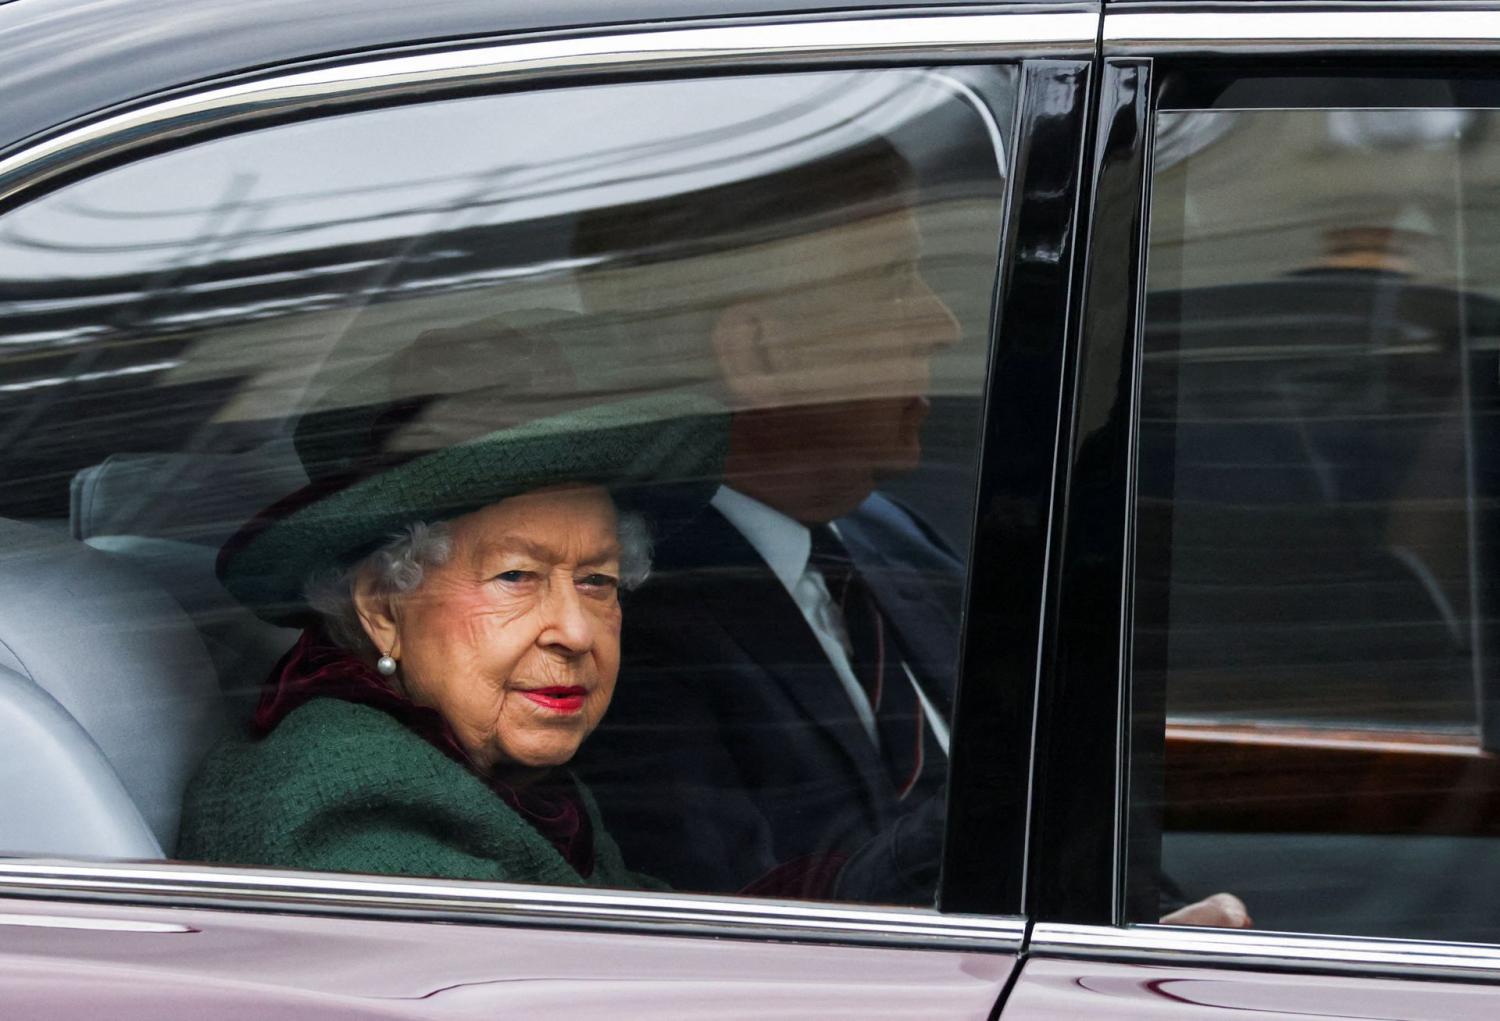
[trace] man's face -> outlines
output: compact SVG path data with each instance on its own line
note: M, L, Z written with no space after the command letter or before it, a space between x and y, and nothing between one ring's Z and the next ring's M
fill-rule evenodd
M897 210L847 226L832 228L792 241L785 250L792 287L760 302L770 363L775 366L778 414L793 441L794 452L782 451L818 476L818 509L800 514L804 519L826 520L852 509L876 488L881 478L914 469L921 456L920 431L927 414L933 356L958 342L961 332L956 318L919 271L920 237L914 216L908 210Z

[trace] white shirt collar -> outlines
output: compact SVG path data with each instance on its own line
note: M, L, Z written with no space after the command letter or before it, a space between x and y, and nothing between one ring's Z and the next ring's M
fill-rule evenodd
M808 528L790 517L740 492L721 485L710 502L751 544L791 596L824 650L872 744L878 748L880 741L872 709L860 683L854 674L842 642L842 625L837 626L837 636L819 611L830 602L824 582L815 572L808 576L810 585L798 587L807 571L811 548L811 534ZM916 691L926 717L944 753L948 751L948 728L913 677L909 666L902 662L902 667Z
M806 569L811 549L811 536L808 528L786 515L755 499L721 484L710 502L746 539L762 558L788 592L793 592Z

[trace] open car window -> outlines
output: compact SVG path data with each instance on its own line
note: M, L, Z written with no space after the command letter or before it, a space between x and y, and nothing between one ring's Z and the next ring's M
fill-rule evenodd
M216 138L67 183L0 216L0 593L0 702L7 774L0 854L179 859L246 865L931 905L937 870L990 323L1005 199L1015 74L1005 67L733 77L558 89L364 110ZM598 635L535 638L548 663L593 664L560 681L529 675L525 650L480 668L420 648L452 621L432 587L468 562L461 528L424 547L409 525L443 525L533 489L603 479L593 462L549 475L558 458L613 441L591 410L630 406L666 438L630 448L653 465L648 482L693 490L692 505L646 500L640 529L596 556L494 567L482 591L544 602L560 562ZM380 593L405 641L380 640L352 587L370 542L339 561L331 546L413 485L449 494L379 536L407 535L397 554L425 569ZM565 754L509 743L502 691L525 680L528 712L589 716ZM526 459L467 462L477 440L539 420L595 423ZM367 732L409 744L410 768L374 757L343 775ZM319 516L327 543L256 547L274 526ZM492 701L466 717L448 689L486 684ZM524 485L483 489L506 471L533 471ZM705 403L716 422L694 429L682 410Z

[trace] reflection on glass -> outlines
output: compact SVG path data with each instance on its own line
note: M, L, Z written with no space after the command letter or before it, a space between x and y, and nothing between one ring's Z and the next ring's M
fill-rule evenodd
M928 904L937 878L962 589L1014 85L1011 68L715 78L522 93L363 112L244 133L152 157L61 188L0 218L0 520L24 532L0 579L96 592L83 641L68 608L37 598L58 673L75 678L58 702L101 746L100 777L121 776L124 790L87 842L36 809L35 849L539 883L571 883ZM67 648L116 648L124 677L106 701ZM114 841L109 825L133 826L138 805L151 833ZM187 712L199 712L192 742L171 739Z
M1488 112L1432 110L1163 113L1162 130L1201 141L1192 155L1160 169L1154 181L1141 456L1143 528L1170 548L1171 561L1150 565L1139 580L1166 605L1168 699L1174 715L1474 728L1476 590L1472 467L1482 467L1479 423L1489 414L1490 380L1469 378L1497 328L1500 258L1488 192L1494 183Z
M1260 929L1494 941L1498 937L1493 813L1495 725L1496 532L1500 395L1500 138L1496 110L1400 108L1162 112L1157 128L1170 142L1153 174L1141 398L1134 660L1133 889L1150 895L1229 889L1242 896Z

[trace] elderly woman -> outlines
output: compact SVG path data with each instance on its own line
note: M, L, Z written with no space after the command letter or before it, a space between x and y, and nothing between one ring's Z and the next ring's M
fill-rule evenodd
M535 358L490 358L505 368L462 373L463 391L429 392L454 375L442 355L478 340L494 356L518 345L492 324L424 335L417 347L339 390L298 424L296 442L311 484L268 510L226 545L218 564L225 587L267 620L303 625L303 636L275 668L248 735L227 740L212 751L188 790L178 854L181 858L292 867L553 884L636 886L651 882L626 870L586 791L563 768L608 709L620 663L620 589L642 581L649 567L648 518L659 524L706 502L723 448L722 422L711 403L692 398L634 400L494 426L497 413L537 386ZM416 400L390 396L396 383L429 391ZM702 479L702 484L655 485L658 478ZM387 393L370 400L372 377Z
M564 768L609 707L620 665L621 591L643 580L649 567L649 527L668 527L702 510L718 483L728 424L717 405L700 398L658 396L527 418L525 399L577 389L556 349L490 321L424 335L413 347L337 389L299 422L294 439L311 483L251 521L221 552L219 574L230 592L268 621L302 625L304 634L275 667L248 734L225 740L211 752L186 794L178 856L184 859L558 885L661 886L626 868L589 795ZM807 855L778 866L743 890L752 894L902 901L930 899L942 846L942 799L936 796L853 852ZM1179 923L1244 924L1243 904L1222 894L1162 919Z

